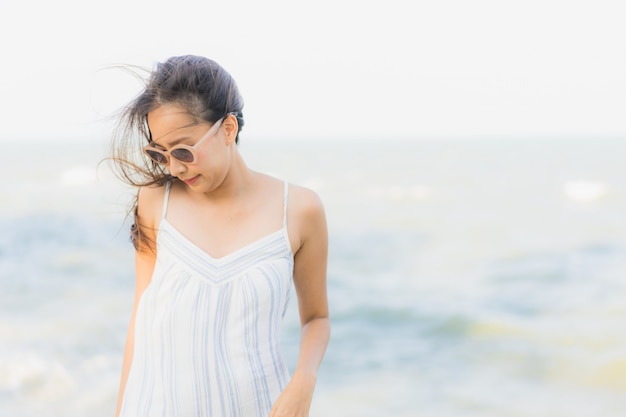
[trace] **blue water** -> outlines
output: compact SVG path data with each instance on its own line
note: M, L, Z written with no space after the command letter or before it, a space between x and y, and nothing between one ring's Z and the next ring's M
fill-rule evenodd
M336 142L242 142L241 150L250 166L316 189L325 202L330 228L329 288L333 326L331 343L321 369L311 416L496 417L626 416L626 302L626 180L622 161L626 151L626 139L579 138L575 139L484 139ZM133 252L127 238L126 205L133 192L117 183L105 165L96 166L104 151L104 142L59 142L30 145L6 144L34 156L25 163L12 159L2 167L6 179L0 189L0 415L20 417L51 416L112 416L116 400L124 339L133 297ZM285 322L283 342L288 362L295 365L298 339L297 306L292 305Z

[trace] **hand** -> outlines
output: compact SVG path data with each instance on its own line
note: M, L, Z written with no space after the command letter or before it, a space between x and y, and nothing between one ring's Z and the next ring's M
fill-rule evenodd
M307 377L294 374L291 380L275 402L270 412L269 417L308 417L314 389L315 385L315 377L311 376Z

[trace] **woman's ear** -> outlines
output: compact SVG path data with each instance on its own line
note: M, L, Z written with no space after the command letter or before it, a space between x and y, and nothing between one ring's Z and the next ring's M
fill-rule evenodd
M226 139L228 144L235 142L238 132L238 122L236 117L232 114L228 114L224 119L222 123L225 134Z

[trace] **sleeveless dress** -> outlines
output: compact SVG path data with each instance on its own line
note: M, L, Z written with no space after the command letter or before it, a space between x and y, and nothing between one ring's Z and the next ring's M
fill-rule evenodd
M163 213L158 230L156 265L151 282L142 295L136 313L133 359L124 394L120 417L267 417L272 405L289 380L289 372L280 350L280 328L291 294L294 260L287 232L286 220L288 187L285 182L282 228L222 258L213 258L185 237L168 222L166 217L170 186L168 182L165 193Z

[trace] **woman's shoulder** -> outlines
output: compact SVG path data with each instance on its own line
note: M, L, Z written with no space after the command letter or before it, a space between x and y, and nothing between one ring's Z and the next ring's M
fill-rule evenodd
M322 201L318 193L310 188L300 185L289 183L288 208L288 216L290 219L291 228L297 230L299 239L302 243L310 237L326 229L326 216Z
M258 173L265 185L259 189L272 190L276 192L278 188L286 188L288 195L287 205L290 217L305 221L311 219L311 216L315 217L324 216L324 210L321 198L316 191L308 187L290 182L286 180L263 173Z
M163 201L164 196L167 184L162 185L151 185L143 186L139 187L138 194L138 200L139 204L144 203L149 206L153 203L157 202L158 200Z
M323 210L323 206L322 201L317 192L310 188L301 185L289 183L289 204L300 210L309 211L316 211Z
M310 243L306 246L322 248L327 245L327 227L325 211L323 205L322 200L316 191L310 188L301 185L289 184L288 209L288 220L290 235L294 237L295 244L291 243L294 253L300 253L300 251L309 241Z
M286 180L271 176L266 174L262 174L265 180L277 187L287 187L288 199L290 210L302 211L319 210L323 211L323 207L321 199L316 191L308 187L293 183Z
M167 184L162 185L157 185L141 186L138 191L137 198L137 210L140 217L150 224L155 225L157 220L161 217L161 215Z

